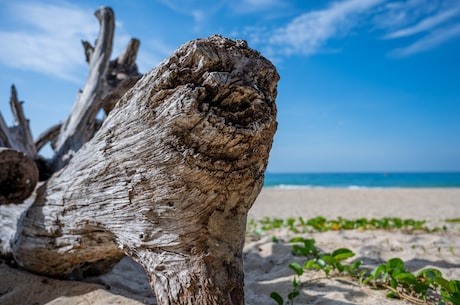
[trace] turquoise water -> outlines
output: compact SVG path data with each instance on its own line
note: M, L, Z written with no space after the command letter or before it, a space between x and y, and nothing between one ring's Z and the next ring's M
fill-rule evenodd
M266 173L265 178L264 187L291 188L306 188L310 187L333 188L449 188L460 187L460 172L458 173Z

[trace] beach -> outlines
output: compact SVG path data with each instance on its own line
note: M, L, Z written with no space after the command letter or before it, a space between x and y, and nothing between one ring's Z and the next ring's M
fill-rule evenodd
M266 297L274 290L285 296L292 290L292 281L294 272L286 267L292 261L306 262L291 255L290 244L272 242L272 235L285 241L295 236L315 239L317 247L326 253L341 248L348 248L356 254L353 260L362 260L368 269L373 269L380 263L385 262L392 258L399 257L406 263L406 267L411 273L427 267L433 267L439 269L447 279L460 279L460 223L446 223L446 219L460 219L460 188L398 188L364 189L326 188L304 188L290 189L266 188L261 192L249 214L249 219L261 220L265 217L285 219L291 217L308 219L320 216L330 219L344 218L348 219L393 217L426 220L426 225L430 228L446 227L448 231L434 232L415 232L376 230L367 231L357 230L347 230L296 234L283 229L263 237L258 241L247 242L245 250L247 304L277 304ZM331 304L335 305L354 304L406 304L406 301L387 298L383 290L375 290L343 279L324 279L322 273L310 271L301 278L306 284L301 287L301 293L295 300L295 304Z
M401 258L411 273L429 266L439 269L447 279L460 279L460 224L445 220L460 218L460 188L422 188L418 189L404 188L365 189L325 188L264 188L249 212L248 219L256 222L267 217L284 219L301 217L307 219L322 216L328 219L344 218L348 219L394 217L427 221L426 226L433 228L446 228L437 232L397 230L344 230L321 232L294 233L284 228L271 231L264 231L259 235L247 236L243 256L245 272L245 296L247 305L266 304L277 304L269 296L274 290L284 297L292 290L293 271L287 267L293 260L302 263L303 258L292 256L289 239L295 236L315 239L317 247L326 253L339 248L348 248L356 254L351 260L363 260L363 266L371 269L381 263L395 257ZM63 281L37 276L11 266L2 261L0 265L0 304L155 304L155 299L149 287L143 270L126 257L108 274L87 279L83 282ZM384 291L371 289L347 278L325 278L323 274L316 271L307 271L301 278L300 294L295 300L295 304L330 304L334 305L357 304L406 304L406 301L387 298Z

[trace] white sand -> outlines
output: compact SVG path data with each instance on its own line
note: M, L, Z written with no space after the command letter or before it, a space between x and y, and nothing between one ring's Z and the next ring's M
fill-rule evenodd
M260 219L266 216L282 218L301 216L306 219L322 215L330 220L340 216L349 219L364 217L368 218L395 217L427 220L430 227L446 225L445 219L460 218L460 189L386 189L382 190L310 189L285 190L279 189L264 189L250 211L248 219ZM95 283L87 283L55 280L30 274L24 271L12 268L0 260L0 305L41 304L154 304L155 300L148 285L146 277L141 268L128 259L123 259L111 273L88 280ZM393 257L401 257L406 263L406 267L412 272L428 266L436 267L449 279L460 279L460 224L449 224L447 232L429 233L424 232L408 233L397 231L335 231L301 234L306 238L315 238L317 246L324 251L331 251L343 247L348 248L357 254L354 259L363 259L365 266L371 268ZM301 236L284 230L275 232L271 232L259 239L247 239L244 252L246 304L251 305L261 304L265 305L276 304L269 296L272 291L276 291L285 296L291 290L293 273L286 265L295 260L302 262L302 258L292 256L289 243L272 243L272 234L285 241L294 236ZM385 291L374 290L345 279L329 279L313 280L323 275L312 271L303 276L300 296L296 299L295 304L330 304L334 305L357 304L405 304L404 301L385 298Z

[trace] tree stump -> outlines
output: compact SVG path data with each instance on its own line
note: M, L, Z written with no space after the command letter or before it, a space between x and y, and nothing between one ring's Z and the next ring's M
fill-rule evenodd
M19 265L30 271L54 277L78 277L97 268L106 269L124 255L128 255L144 267L157 297L157 304L244 305L242 253L248 211L262 188L269 153L277 126L275 100L278 75L274 66L257 52L248 48L244 41L226 39L218 35L188 42L142 78L116 104L95 136L80 148L66 166L38 188L35 201L22 217L12 246L14 256Z

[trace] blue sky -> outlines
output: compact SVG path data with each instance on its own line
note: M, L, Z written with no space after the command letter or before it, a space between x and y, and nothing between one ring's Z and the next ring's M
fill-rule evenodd
M25 101L26 116L30 119L33 133L36 137L48 127L66 118L75 100L77 90L83 87L88 72L80 40L94 41L100 28L93 14L99 6L108 5L114 9L116 17L114 56L119 54L131 37L140 38L141 44L138 60L140 71L144 73L153 68L179 46L189 40L217 33L229 37L247 40L250 47L258 50L276 65L281 77L278 87L278 128L270 158L268 170L272 172L460 171L460 2L456 0L406 0L402 1L378 0L297 1L277 0L255 0L103 1L0 1L0 111L11 126L12 120L8 104L11 84L16 85L20 99Z

